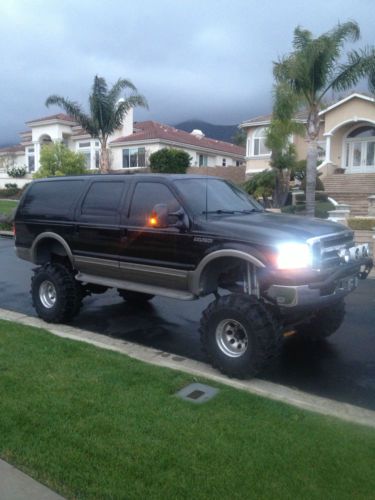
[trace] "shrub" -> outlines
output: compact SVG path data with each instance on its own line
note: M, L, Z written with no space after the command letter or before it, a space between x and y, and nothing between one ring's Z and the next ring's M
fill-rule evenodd
M334 205L327 201L317 201L315 207L315 217L326 219L329 215L327 211L334 210ZM286 206L281 209L283 213L305 215L305 202L301 201L299 204L295 205Z
M27 172L27 168L24 166L18 166L14 165L7 168L7 172L8 176L15 178L21 178L25 176Z
M12 185L12 187L7 187L4 189L0 189L0 198L7 198L14 197L18 196L21 192L21 189L18 188L17 185Z
M185 174L187 170L190 165L190 158L189 154L184 151L176 149L170 148L164 148L150 155L150 166L151 172L156 173L176 173Z
M356 230L367 230L371 231L375 226L375 218L366 217L360 218L361 217L357 217L355 218L349 218L348 221L348 225L351 229Z
M40 156L40 169L34 174L33 178L41 178L54 176L75 175L81 175L87 173L85 166L85 159L82 154L73 152L62 143L55 143L43 146Z

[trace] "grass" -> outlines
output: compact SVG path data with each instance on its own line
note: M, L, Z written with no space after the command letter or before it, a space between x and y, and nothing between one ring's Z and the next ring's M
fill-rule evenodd
M220 393L209 403L197 406L174 397L175 392L192 381L192 376L147 365L119 354L98 349L82 343L59 339L41 330L0 321L0 456L68 498L91 499L188 499L297 498L310 499L333 498L373 498L375 489L375 434L374 430L319 416L220 385Z
M17 206L18 202L14 200L0 200L0 213L5 214L10 214Z

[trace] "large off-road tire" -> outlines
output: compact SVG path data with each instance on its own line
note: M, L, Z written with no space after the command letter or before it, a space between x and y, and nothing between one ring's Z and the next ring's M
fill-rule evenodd
M306 323L299 325L296 330L298 334L308 339L317 340L326 338L336 332L343 322L345 317L345 303L343 299L337 303L326 308L317 311L311 319Z
M200 329L202 346L211 364L225 374L231 377L244 378L250 378L264 369L271 359L279 354L282 341L282 332L280 326L271 313L263 303L255 297L241 294L233 294L218 298L209 305L202 315Z
M68 268L61 264L55 264L47 263L43 267L37 268L31 282L31 292L33 305L39 317L48 322L55 323L66 322L72 319L79 311L84 293L81 285L75 280L73 272Z
M128 302L134 303L138 303L140 304L145 303L153 299L154 295L133 291L121 289L118 289L118 292L121 297Z

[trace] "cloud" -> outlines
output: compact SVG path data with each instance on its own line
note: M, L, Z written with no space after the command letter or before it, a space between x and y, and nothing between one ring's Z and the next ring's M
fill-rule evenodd
M85 104L95 73L104 76L110 84L122 77L130 78L149 101L151 110L136 110L137 119L152 119L173 123L193 117L220 123L236 123L257 114L270 111L272 103L272 61L291 50L293 28L299 24L318 34L329 29L338 22L353 18L359 22L363 35L360 46L371 43L373 38L372 1L362 0L360 9L348 0L318 0L310 4L300 0L281 1L215 0L141 0L137 2L114 0L103 3L95 0L33 1L20 0L0 3L0 41L2 49L0 144L18 141L17 132L24 129L24 121L46 114L44 103L47 96L55 92Z

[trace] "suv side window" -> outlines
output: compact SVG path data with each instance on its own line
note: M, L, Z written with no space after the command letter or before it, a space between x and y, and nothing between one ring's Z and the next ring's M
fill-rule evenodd
M67 219L71 210L81 194L84 180L51 180L45 181L37 182L30 187L20 208L20 212L23 216L47 218L53 216L60 219Z
M133 195L130 210L129 221L130 225L147 226L149 217L153 209L156 204L166 204L168 208L169 213L175 212L181 208L180 204L174 195L166 185L156 182L138 182Z
M119 209L125 183L121 182L94 181L91 185L83 201L81 209L81 214L85 216L113 216L117 214Z

